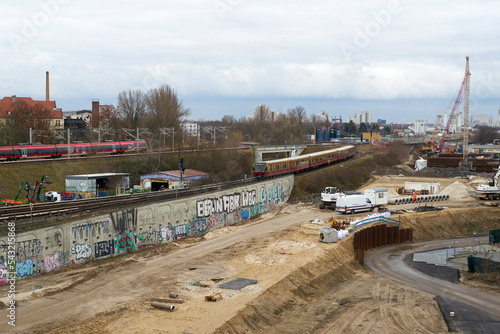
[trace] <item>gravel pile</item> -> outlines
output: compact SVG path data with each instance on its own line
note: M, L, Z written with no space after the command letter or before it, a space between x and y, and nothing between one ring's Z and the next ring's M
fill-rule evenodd
M457 181L456 181L441 191L440 194L449 195L451 200L452 199L456 200L463 199L469 199L474 197L474 194L475 190L469 187L465 184L463 182Z

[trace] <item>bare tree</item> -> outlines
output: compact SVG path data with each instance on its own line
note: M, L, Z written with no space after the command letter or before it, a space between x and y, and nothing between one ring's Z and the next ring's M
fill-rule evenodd
M118 107L123 114L125 118L128 122L127 126L132 128L136 128L141 126L142 119L146 111L146 98L143 92L139 90L129 90L127 91L123 91L119 93L118 100Z
M18 101L9 109L8 130L12 133L11 142L14 143L25 142L29 140L29 127L38 130L43 130L47 134L49 129L48 122L51 118L51 111L40 104L36 104L31 106L23 101Z
M99 116L100 120L99 124L103 125L104 128L108 128L112 130L114 135L114 140L120 140L124 139L124 133L120 130L127 127L128 120L123 117L121 110L112 105L106 105L101 108Z
M301 142L304 134L306 130L305 128L307 120L306 111L302 106L298 106L292 109L288 109L287 113L290 126L290 135L295 142Z
M473 141L480 144L485 144L492 143L494 139L498 139L499 138L499 134L495 128L483 125L476 127L473 136Z
M169 85L163 85L159 88L150 90L147 95L146 100L147 109L149 120L149 128L154 131L161 127L173 127L178 128L182 119L190 114L190 110L184 107L174 90Z

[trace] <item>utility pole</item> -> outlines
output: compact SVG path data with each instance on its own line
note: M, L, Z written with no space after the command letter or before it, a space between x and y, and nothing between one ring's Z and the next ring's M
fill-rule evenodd
M197 127L197 149L199 149L200 143L200 130L198 126Z
M175 128L173 127L169 128L160 128L161 134L165 135L164 136L164 150L166 149L165 145L165 139L167 135L172 137L172 151L174 151L174 146L175 132Z
M67 136L68 150L67 148L68 159L70 159L71 150L70 139L70 130L68 127L68 129L67 132L68 130Z
M150 132L148 132L148 128L136 128L135 130L127 129L121 129L126 133L133 138L135 138L136 144L136 148L137 154L139 151L139 135L141 130L142 132L142 134L150 134ZM136 132L136 136L135 136L130 132L134 132L134 131Z

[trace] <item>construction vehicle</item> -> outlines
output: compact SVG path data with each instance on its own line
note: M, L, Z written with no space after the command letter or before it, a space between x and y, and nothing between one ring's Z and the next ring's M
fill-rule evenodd
M500 199L500 166L499 166L497 171L492 178L492 180L485 183L486 184L479 185L476 189L477 194L479 198L485 198L491 200L496 199Z
M321 194L321 201L319 205L320 210L321 209L328 208L335 209L337 198L341 195L345 195L336 187L325 187L325 188Z

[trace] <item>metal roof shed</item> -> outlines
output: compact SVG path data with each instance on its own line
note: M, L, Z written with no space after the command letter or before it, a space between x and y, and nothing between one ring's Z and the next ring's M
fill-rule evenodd
M162 184L164 185L164 189L175 189L184 186L180 184L181 177L180 170L172 170L170 171L162 171L141 175L140 178L142 188L152 189L152 191L159 190L155 185ZM187 185L200 180L209 178L209 174L199 171L192 169L185 169L182 175L182 184Z
M121 193L121 190L128 189L130 184L129 178L131 173L100 173L98 174L70 175L65 176L66 182L66 192L88 193L89 197L98 197L105 196L109 194L114 194Z

